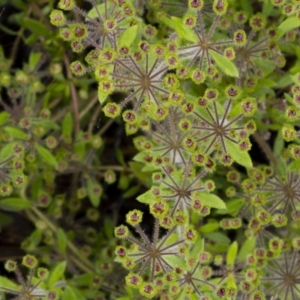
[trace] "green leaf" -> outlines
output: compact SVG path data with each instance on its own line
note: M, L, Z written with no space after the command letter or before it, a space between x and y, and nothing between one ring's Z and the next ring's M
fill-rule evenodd
M58 248L60 252L60 253L65 254L66 250L67 242L67 237L63 229L59 228L57 231L57 242Z
M191 254L192 257L197 257L197 256L200 252L204 251L204 239L199 239L195 242L190 254Z
M284 93L284 96L286 100L287 100L290 105L294 105L294 100L288 93Z
M44 129L49 130L53 129L54 130L59 130L60 128L61 127L57 125L54 121L50 120L32 120L32 124L40 126L42 126Z
M219 223L215 222L210 222L212 223L208 223L200 227L199 231L203 233L206 233L214 231L218 229L219 227Z
M140 187L141 186L137 185L132 187L123 194L123 198L129 198L137 194L140 189Z
M202 204L214 208L222 209L226 209L226 205L222 199L221 199L217 196L213 194L210 194L201 192L197 192L197 197L199 197Z
M29 66L31 70L34 70L37 66L37 65L41 59L41 53L39 52L31 52L29 58Z
M94 182L90 179L88 179L87 182L87 192L90 199L91 203L94 207L98 207L100 203L100 201L103 191L102 186Z
M100 87L100 86L99 84L98 91L98 99L101 105L102 104L103 104L109 95L109 94L103 91Z
M3 226L6 226L12 224L14 220L11 216L0 212L0 229L2 225Z
M226 202L227 209L221 209L216 212L219 214L225 214L236 215L237 211L245 204L245 199L243 198L237 198L233 199L230 199L230 200Z
M226 260L226 264L229 265L233 266L236 258L238 249L238 245L236 241L234 241L230 246L227 253Z
M239 164L247 168L252 168L252 161L250 156L248 152L244 151L241 151L238 147L238 145L234 143L229 141L225 141L226 147L228 151L232 156L235 161Z
M88 286L92 281L95 276L95 274L82 274L78 275L75 275L72 279L72 283L76 285L77 286Z
M179 267L183 269L186 268L186 264L184 260L180 257L175 255L164 255L163 258L166 262L174 268Z
M105 12L105 3L101 3L103 4L100 4L94 7L88 12L88 18L87 16L85 20L85 21L89 21L89 17L92 18L99 18L98 11L102 17ZM109 0L107 3L110 4Z
M0 276L0 289L1 291L1 287L9 289L18 291L19 290L19 286L18 285L7 278L2 276Z
M67 262L65 261L58 263L52 271L51 271L48 282L48 286L51 288L57 281L59 281L63 276L66 268Z
M14 36L18 34L18 31L14 31L7 27L1 24L0 23L0 27L1 31L2 31L10 35Z
M217 231L217 232L204 233L203 236L209 240L210 240L218 244L228 245L230 244L230 240L226 235L222 233Z
M263 9L262 14L265 16L269 16L274 7L271 1L269 0L265 0L264 4L263 5Z
M4 127L4 131L6 132L14 138L15 138L23 140L28 140L29 138L28 134L17 128L13 127L6 126L8 127Z
M291 162L288 168L289 171L296 171L296 172L300 170L300 160L295 160Z
M65 116L63 121L62 124L62 135L67 137L71 136L73 129L73 120L72 116L70 112L68 112Z
M240 4L242 8L242 9L245 13L246 11L249 16L253 15L253 6L252 6L250 1L248 0L240 0Z
M212 57L216 63L219 68L226 74L233 77L238 77L239 75L238 69L236 67L233 62L228 59L222 55L212 50L209 50L209 53Z
M152 172L144 172L143 173L142 168L144 165L143 163L135 162L129 162L130 169L131 169L134 174L137 178L138 179L142 182L147 185L149 185L151 180L151 176Z
M20 198L16 198L10 197L12 198L8 198L1 200L0 201L0 208L7 211L19 211L28 208L32 206L31 202L28 201Z
M283 139L282 135L279 131L278 133L274 143L274 151L273 149L275 157L280 157L282 149L284 148L284 143L285 143Z
M30 241L31 242L30 244L34 249L41 241L42 237L42 233L43 233L41 229L36 229L28 238Z
M52 33L51 32L43 23L43 22L32 19L31 18L23 17L24 18L19 18L18 21L22 27L29 29L33 33L38 37L39 36L50 37Z
M174 17L171 17L172 22L170 25L172 24L171 28L175 29L175 30L180 37L191 42L196 43L198 42L198 38L194 31L186 26L185 27L181 18L176 17L172 16Z
M126 168L126 165L123 152L122 151L120 148L117 148L116 151L116 157L118 161L122 166Z
M0 151L0 158L1 158L0 160L1 162L9 158L11 158L11 160L14 156L14 146L18 143L14 142L10 142L12 143L9 143L3 146L2 147Z
M300 21L296 16L292 16L290 17L289 17L281 23L278 27L279 33L279 37L281 37L286 33L290 31L299 27L300 25Z
M299 83L300 73L296 73L298 74L290 75L290 76L293 82L298 85Z
M9 119L10 115L8 112L4 111L0 113L0 126L2 125Z
M64 291L64 293L62 297L62 300L77 300L77 297L75 292L72 287L71 287L68 285L67 285Z
M130 47L135 39L137 35L138 31L138 25L133 25L135 26L128 27L125 31L120 38L119 43L119 44L121 47L124 46Z
M248 254L252 252L256 245L256 239L255 237L251 237L247 239L242 245L237 258L237 262L240 262L245 261L246 258Z
M123 171L120 175L120 177L118 183L118 188L122 190L126 190L128 188L131 178L124 172Z
M139 202L149 204L153 202L154 198L152 191L151 190L144 193L138 197L136 198Z
M35 148L39 154L43 159L46 162L50 165L56 168L58 167L56 159L51 152L47 149L37 144L35 144Z

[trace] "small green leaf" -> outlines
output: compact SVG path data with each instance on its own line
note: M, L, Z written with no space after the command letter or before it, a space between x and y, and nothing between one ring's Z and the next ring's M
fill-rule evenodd
M0 201L0 208L7 211L19 211L28 208L32 206L32 205L30 201L19 198L15 198L11 197L13 198L8 198L1 200Z
M291 162L288 168L289 171L296 171L296 172L300 170L300 160L295 160Z
M28 140L29 138L28 134L27 134L21 130L17 128L13 127L7 127L9 126L5 127L4 126L4 131L6 132L14 138L20 139L23 140Z
M224 234L220 232L216 231L217 232L204 233L203 236L209 240L210 240L218 244L229 245L230 243L230 239Z
M135 39L137 35L138 31L138 27L137 25L133 25L135 26L128 27L125 31L120 38L119 43L119 44L121 47L124 46L130 47Z
M63 277L66 267L67 264L66 261L64 261L59 263L58 263L52 271L51 271L48 282L48 286L51 287Z
M109 95L109 94L103 91L100 87L100 86L99 84L98 91L98 99L101 105L102 104L103 104Z
M140 187L141 186L137 185L132 187L123 194L123 198L129 198L137 194L140 189Z
M119 163L124 167L126 167L125 158L124 160L124 155L120 148L117 148L116 151L116 157Z
M77 286L88 286L92 281L95 276L95 274L88 274L84 273L86 274L75 275L72 279L72 283L76 285Z
M56 159L51 152L47 149L37 144L35 144L35 148L39 154L43 159L46 162L50 165L56 168L57 170L57 163Z
M4 111L0 113L0 126L2 125L9 119L10 115L8 112Z
M221 199L217 196L213 194L204 193L200 192L197 192L197 197L199 197L203 205L206 205L213 208L224 209L226 209L226 205L222 199Z
M245 199L243 198L237 198L233 199L230 199L230 200L226 202L227 209L221 209L216 212L219 214L225 214L236 215L237 211L245 204Z
M77 300L77 297L75 292L72 287L71 287L68 285L67 285L64 291L62 298L62 300Z
M228 59L222 55L212 50L209 50L209 53L212 57L216 63L219 68L226 74L233 77L238 77L239 75L238 69L236 67L233 62Z
M36 247L41 241L42 237L42 233L43 233L41 229L37 229L27 238L29 239L31 243L30 243L32 247Z
M144 193L138 197L136 198L139 202L148 204L152 203L154 199L153 193L150 189L150 191L148 191Z
M70 112L68 112L65 116L63 121L62 124L62 135L65 136L71 136L73 129L73 120L72 116Z
M170 28L174 28L178 35L182 38L191 42L196 43L198 42L198 38L194 31L186 26L185 27L181 18L176 17L172 16L174 17L171 17L173 26Z
M18 21L22 27L29 29L34 35L35 36L40 37L38 36L50 37L52 33L43 23L43 22L29 18L25 17L26 18L22 17L24 18L19 18Z
M232 266L233 266L236 258L238 249L238 245L236 241L234 241L230 246L227 253L226 260L226 264Z
M208 223L200 227L199 231L203 233L206 233L214 231L218 229L219 227L219 223L215 222L210 222L212 223Z
M31 52L29 58L29 66L31 70L34 70L37 66L37 65L41 59L41 53L39 52Z
M274 143L274 154L276 157L280 157L281 152L284 147L284 143L285 143L282 136L280 132L278 132L277 136Z
M57 231L57 242L58 248L60 252L60 253L65 254L66 250L67 242L67 237L64 231L60 227Z
M100 203L100 201L103 191L102 186L94 182L90 179L88 179L87 182L87 192L90 199L91 203L94 207L98 207Z
M251 237L247 239L242 245L238 255L237 262L240 262L245 261L246 258L248 254L252 252L252 251L255 247L256 243L256 239L255 237Z
M60 128L61 127L57 125L54 121L50 120L44 120L39 119L35 120L32 120L32 124L40 126L42 126L44 129L49 130L53 129L54 130L59 130Z
M152 172L144 172L143 173L142 168L144 165L143 163L135 162L129 162L130 169L131 169L134 174L137 178L138 179L145 184L150 184L151 178L151 176Z
M228 151L232 156L234 160L235 161L239 164L247 168L252 168L252 161L250 156L248 152L244 151L241 151L235 143L229 141L225 141L226 145Z
M198 239L194 244L194 245L190 253L192 257L197 257L197 256L200 252L204 251L204 239Z
M0 276L0 289L1 291L1 287L8 289L9 289L17 291L19 290L19 286L18 285L7 278L6 277Z
M186 269L186 264L184 260L180 257L175 255L164 255L163 258L166 262L174 268L179 267L184 269L185 267Z
M250 16L253 15L253 6L251 5L252 3L248 0L240 0L240 3L239 3L241 6L243 11L250 15Z
M101 3L103 4L100 4L94 7L88 12L88 17L84 20L89 21L89 18L93 18L94 19L98 18L103 15L105 12L105 3ZM109 0L108 3L109 4L110 4ZM100 14L100 16L98 15ZM99 11L99 14L98 13Z
M289 17L281 23L278 27L279 33L279 37L281 37L286 33L290 31L299 27L300 25L300 21L296 16L292 16L290 17Z

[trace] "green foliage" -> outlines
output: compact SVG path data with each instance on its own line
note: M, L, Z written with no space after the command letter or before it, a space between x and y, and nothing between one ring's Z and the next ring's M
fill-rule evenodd
M300 199L300 92L299 1L177 0L156 1L124 0L77 1L73 0L47 1L12 0L9 4L15 8L7 11L7 4L3 4L0 13L0 189L0 249L16 245L17 253L0 250L0 261L4 261L5 272L0 277L0 298L64 300L115 299L123 300L162 299L187 300L206 299L251 300L256 299L299 300ZM5 232L18 232L17 243L13 233L7 242ZM9 258L19 259L20 250L27 253L20 263ZM125 218L129 226L121 225Z

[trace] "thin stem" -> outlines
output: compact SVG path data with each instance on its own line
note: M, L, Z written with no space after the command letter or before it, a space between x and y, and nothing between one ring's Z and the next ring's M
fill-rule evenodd
M75 135L79 132L80 128L80 124L79 109L78 105L79 101L76 89L74 84L72 81L72 79L73 77L69 67L70 66L70 62L68 57L65 53L64 55L64 61L67 72L67 76L69 79L70 80L69 85L71 93L72 102L74 119L74 127Z
M81 254L73 243L68 240L67 242L67 246L72 253L78 258L74 262L77 266L85 272L89 273L93 273L95 272L94 267L94 265L85 257ZM31 209L49 228L50 229L55 233L57 232L57 227L37 208L33 206Z

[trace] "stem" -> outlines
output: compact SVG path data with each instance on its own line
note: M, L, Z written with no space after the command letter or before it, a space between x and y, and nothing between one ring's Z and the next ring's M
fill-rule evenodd
M14 62L19 46L21 39L25 30L24 26L23 28L22 26L18 32L17 36L12 48L10 57L9 59L13 62ZM32 9L30 6L29 8L25 16L25 17L29 17L32 11Z
M114 121L114 119L110 119L101 129L97 134L101 135L100 136L104 134L113 123Z
M98 98L97 94L89 103L80 113L79 118L82 119L89 111L89 110L93 108L98 99Z
M77 259L73 261L79 268L86 272L90 273L94 273L94 267L92 263L78 251L76 247L73 243L68 240L67 242L67 246L72 253L77 257ZM49 228L50 229L55 233L57 232L57 228L39 209L35 207L31 207L31 209Z
M70 81L69 83L71 94L73 110L74 120L74 125L75 135L79 132L80 128L80 124L79 109L78 104L79 102L77 92L74 84L72 81L73 77L69 67L70 63L68 56L65 53L64 56L64 61L67 73L67 76Z
M88 132L91 133L92 133L94 125L95 125L97 118L102 109L102 105L98 105L93 114L90 120L88 128Z

